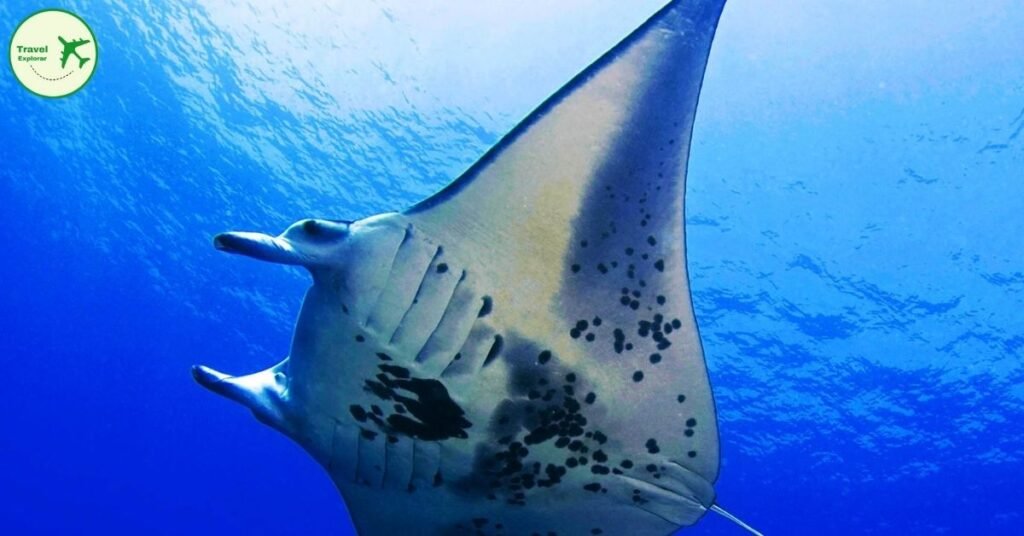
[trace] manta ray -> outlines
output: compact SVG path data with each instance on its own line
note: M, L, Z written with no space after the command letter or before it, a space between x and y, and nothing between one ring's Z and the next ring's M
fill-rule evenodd
M719 444L715 408L689 292L684 239L684 191L690 139L705 67L724 0L673 1L536 109L460 177L434 195L405 210L348 221L305 218L276 236L247 232L224 233L213 238L216 249L266 261L306 268L313 278L296 323L289 357L262 372L233 377L199 365L192 372L200 385L248 407L257 419L292 438L320 463L337 486L360 535L664 535L696 522L711 509L743 525L716 505L713 485L719 474Z

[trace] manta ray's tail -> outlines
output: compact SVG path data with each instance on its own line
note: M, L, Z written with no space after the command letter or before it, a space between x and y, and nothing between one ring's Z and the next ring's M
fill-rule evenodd
M745 529L755 536L764 536L763 534L750 526L738 518L734 516L716 504L712 504L710 509L716 513Z

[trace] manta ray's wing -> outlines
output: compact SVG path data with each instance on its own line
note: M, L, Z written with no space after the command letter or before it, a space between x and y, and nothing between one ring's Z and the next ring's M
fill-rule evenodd
M496 285L493 308L510 328L526 334L560 330L554 340L542 342L601 380L603 396L615 399L618 431L641 450L656 451L713 483L717 477L719 458L715 411L688 290L683 217L687 157L700 87L723 0L674 1L541 106L452 185L408 211L410 219L461 257L472 258Z
M611 534L660 535L697 521L713 504L719 460L715 411L689 295L684 244L683 213L687 157L699 91L714 31L725 0L674 1L544 104L451 186L403 213L381 215L354 222L302 221L278 237L232 232L216 238L218 248L274 262L307 266L314 278L297 323L290 357L276 366L250 376L230 377L202 367L195 369L198 382L251 408L258 418L295 439L323 464L337 485L361 534Z

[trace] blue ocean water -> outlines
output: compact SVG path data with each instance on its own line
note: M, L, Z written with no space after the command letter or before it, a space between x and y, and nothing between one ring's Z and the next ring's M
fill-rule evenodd
M289 6L267 0L149 2L97 0L64 4L88 21L100 42L99 68L87 88L66 100L43 100L23 90L6 69L0 81L0 358L6 376L0 394L0 530L6 534L347 534L347 514L327 476L288 439L258 424L243 410L194 386L188 368L199 361L236 374L260 369L284 357L306 279L302 272L216 253L209 238L224 229L278 231L301 217L355 218L407 206L445 185L537 104L658 8L660 0L458 1L439 3L357 0ZM1024 6L1013 0L929 2L733 0L723 16L708 70L693 145L687 204L689 257L695 305L719 410L723 457L718 492L721 504L767 534L1020 534L1024 511L1019 489L1024 469ZM0 43L28 13L47 6L24 0L0 3ZM742 534L725 521L710 517L683 534Z

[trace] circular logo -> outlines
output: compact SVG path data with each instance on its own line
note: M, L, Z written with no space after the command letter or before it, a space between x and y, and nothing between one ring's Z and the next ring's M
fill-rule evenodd
M71 95L83 87L93 75L97 64L98 49L95 36L84 20L70 12L57 9L48 9L31 14L16 29L10 43L9 52L10 65L15 77L27 90L42 97L55 98Z

